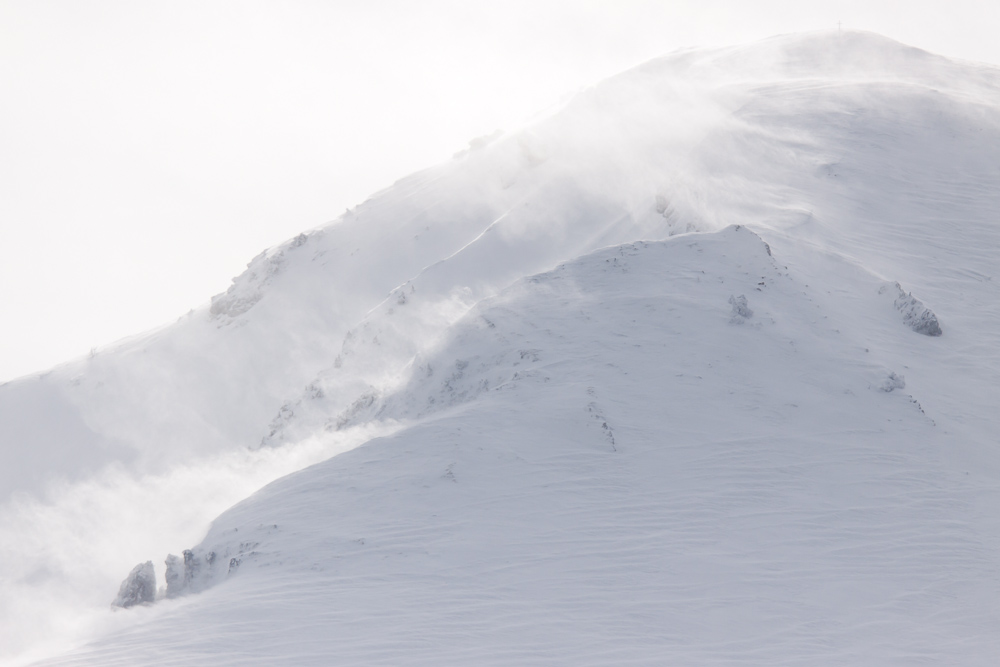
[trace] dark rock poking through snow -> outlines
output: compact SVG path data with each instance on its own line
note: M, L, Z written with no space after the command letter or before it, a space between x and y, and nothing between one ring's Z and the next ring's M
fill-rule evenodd
M181 557L171 554L167 556L165 560L166 569L165 576L166 586L165 597L172 598L188 593L198 592L209 585L214 573L217 556L214 551L210 551L201 556L197 555L193 550L184 550ZM233 570L232 563L229 571Z
M942 336L942 330L935 314L911 294L904 291L898 282L891 285L885 285L880 290L880 294L890 290L895 297L894 303L895 309L902 314L904 323L915 332L929 336Z
M151 603L155 600L156 588L154 565L150 561L136 565L122 583L117 596L111 605L117 607L128 608L138 604Z
M165 574L166 586L166 594L167 598L175 597L186 591L198 574L199 564L191 550L184 550L182 559L172 554L168 555L165 560L166 570Z

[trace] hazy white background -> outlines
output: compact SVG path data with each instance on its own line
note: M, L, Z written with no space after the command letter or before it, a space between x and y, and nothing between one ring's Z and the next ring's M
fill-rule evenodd
M330 219L406 173L448 158L476 136L511 128L575 90L647 59L679 48L744 42L793 31L865 29L953 57L1000 63L1000 2L963 0L945 2L736 0L587 2L582 0L367 2L170 2L0 0L0 381L45 368L132 333L169 322L219 292L262 249Z

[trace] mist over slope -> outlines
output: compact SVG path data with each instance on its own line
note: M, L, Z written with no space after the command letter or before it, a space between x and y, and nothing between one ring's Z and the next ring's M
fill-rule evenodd
M226 293L169 327L117 344L45 374L0 386L0 544L0 656L18 660L101 636L58 664L269 664L293 654L297 664L372 663L692 663L989 664L998 651L998 542L1000 303L992 274L1000 264L1000 73L993 67L951 61L864 32L779 37L741 48L673 53L585 90L557 112L517 132L477 142L453 160L402 180L330 223L259 255ZM164 553L190 548L193 565L169 599L110 616L106 605L133 564L152 559L162 583ZM390 434L277 481L220 516L204 536L210 519L266 482L382 434Z

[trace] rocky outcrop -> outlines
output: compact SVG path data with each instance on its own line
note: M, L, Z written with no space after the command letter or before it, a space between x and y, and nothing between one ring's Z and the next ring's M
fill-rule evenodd
M939 336L943 333L936 315L919 300L910 293L905 292L898 282L881 286L879 294L888 294L894 297L894 307L902 316L904 324L917 333L929 336Z
M135 566L123 582L116 598L112 603L113 607L128 608L140 604L147 604L155 601L156 591L155 570L152 562L148 561Z

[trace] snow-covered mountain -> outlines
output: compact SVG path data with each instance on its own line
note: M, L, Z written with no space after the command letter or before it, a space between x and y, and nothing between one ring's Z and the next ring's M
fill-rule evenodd
M677 52L605 81L522 130L476 141L451 161L399 181L333 222L260 254L228 291L169 327L119 343L45 374L0 385L0 656L16 664L61 653L44 664L914 664L992 664L1000 651L1000 298L993 277L1000 264L1000 69L932 55L865 32L794 35L732 49ZM111 613L107 606L132 566L151 560L160 600ZM149 598L148 568L141 568L120 602Z

